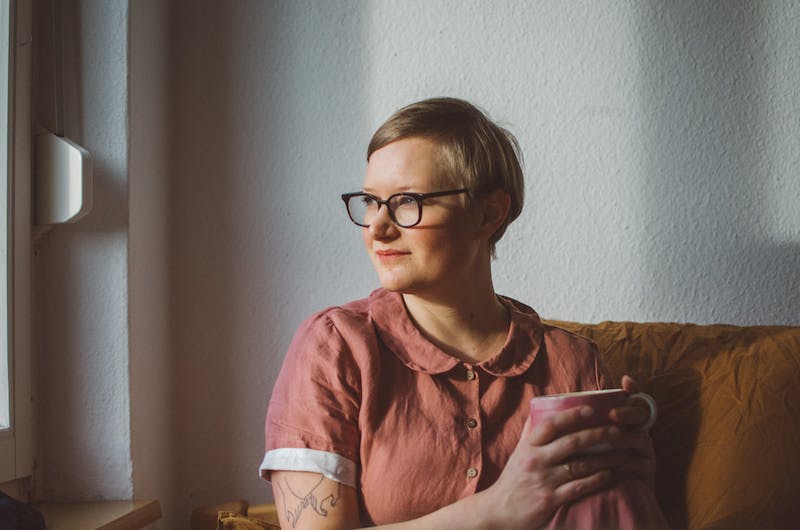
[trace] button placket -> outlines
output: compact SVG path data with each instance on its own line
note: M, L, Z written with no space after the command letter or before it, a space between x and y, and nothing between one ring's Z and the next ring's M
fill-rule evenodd
M482 463L482 449L483 439L481 430L480 415L480 400L481 396L478 371L471 365L465 363L465 373L464 378L468 382L467 391L469 398L465 404L465 414L464 427L467 432L467 439L470 450L471 456L469 464L466 470L466 478L469 484L468 489L473 490L477 487L476 479L480 474L480 470Z

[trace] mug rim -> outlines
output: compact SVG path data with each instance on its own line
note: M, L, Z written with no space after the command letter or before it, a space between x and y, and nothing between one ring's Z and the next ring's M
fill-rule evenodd
M627 392L621 388L615 388L613 389L605 389L591 390L553 394L546 394L538 396L534 396L531 400L546 399L561 399L575 397L580 397L592 395L603 395L622 392Z

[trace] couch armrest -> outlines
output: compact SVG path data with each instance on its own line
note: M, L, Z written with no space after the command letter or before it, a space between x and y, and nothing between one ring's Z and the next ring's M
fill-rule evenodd
M209 505L200 507L193 510L191 516L191 530L217 530L217 521L219 512L231 512L245 516L247 514L249 503L244 500L236 500Z
M257 519L278 526L279 524L276 505L267 503L254 505L251 506L246 500L236 500L209 505L200 507L193 510L191 517L191 530L217 530L219 514L225 512L230 515L236 515L253 519Z
M268 504L251 505L247 510L247 517L259 519L275 524L279 524L279 521L277 512L277 508L275 504Z

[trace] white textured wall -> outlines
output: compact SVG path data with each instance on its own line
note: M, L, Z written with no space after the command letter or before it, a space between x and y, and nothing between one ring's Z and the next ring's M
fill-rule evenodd
M488 11L482 2L441 2L428 9L425 2L372 2L367 27L369 124L377 123L389 110L413 99L441 93L460 95L478 102L517 133L526 155L528 207L499 248L498 288L528 301L548 316L589 321L616 319L752 323L796 323L800 321L800 250L799 106L796 21L800 7L796 2L634 3L588 1L566 5L561 2L501 2Z
M107 455L109 446L124 436L125 401L104 386L124 384L126 362L130 361L133 480L136 494L162 496L166 528L185 528L192 507L225 498L269 499L269 492L255 472L262 453L262 421L269 395L290 338L302 318L323 307L365 295L378 284L337 195L361 186L366 143L375 127L399 106L426 97L449 94L475 101L518 135L527 161L527 208L500 244L495 270L498 290L526 301L548 317L587 321L611 319L800 324L800 218L798 61L800 4L795 2L615 2L341 1L289 2L182 0L167 12L156 2L138 2L131 15L130 172L130 357L117 358L116 342L124 342L126 279L112 274L124 269L115 246L125 241L124 193L115 186L114 159L100 164L99 211L84 224L53 234L44 261L56 304L46 316L56 322L48 333L48 400L62 399L64 417L46 416L45 434L57 437L69 422L89 425L85 438L46 452L51 488L64 492L76 483L90 490L125 491L125 480L102 485L77 472L95 448L115 466L126 453L122 448ZM121 139L122 108L106 106L83 108L94 124L90 142L99 147ZM119 63L111 62L106 79L88 73L82 89L115 92ZM114 58L114 45L93 50L82 68ZM95 408L114 417L107 434L91 424ZM82 26L88 37L111 30L107 24ZM121 7L96 1L95 7L107 5L112 28ZM89 257L101 240L108 245L101 260Z

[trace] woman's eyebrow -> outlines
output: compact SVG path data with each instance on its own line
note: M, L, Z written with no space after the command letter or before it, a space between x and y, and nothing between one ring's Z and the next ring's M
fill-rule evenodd
M416 187L406 186L401 187L393 189L392 193L387 194L387 197L393 194L398 193L406 193L416 189ZM370 187L362 187L362 192L369 193L377 196L379 192L375 189Z

